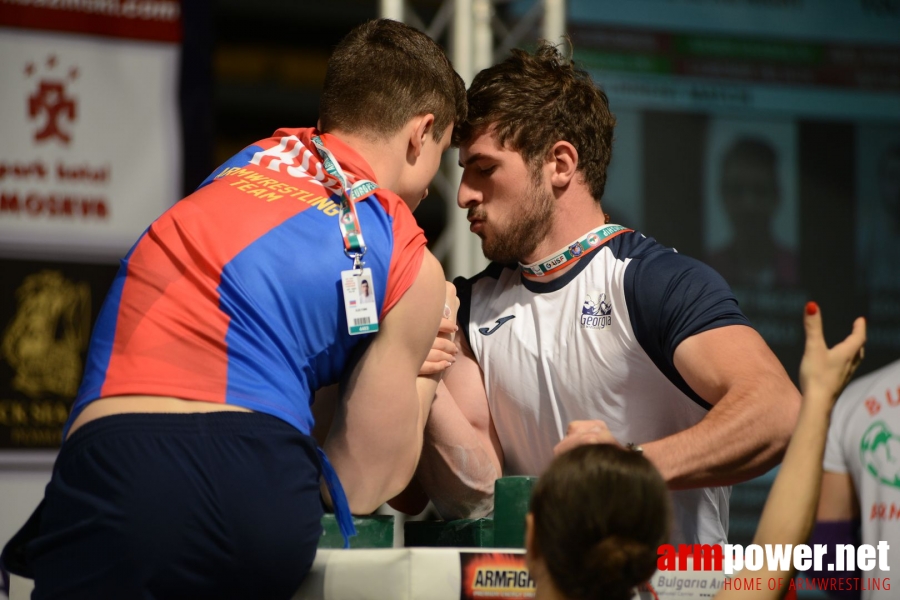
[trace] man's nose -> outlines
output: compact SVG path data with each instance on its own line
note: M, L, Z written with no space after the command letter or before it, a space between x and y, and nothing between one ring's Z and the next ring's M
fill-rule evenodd
M458 192L457 199L457 203L460 208L467 208L473 205L481 202L481 194L466 183L465 178L462 179Z

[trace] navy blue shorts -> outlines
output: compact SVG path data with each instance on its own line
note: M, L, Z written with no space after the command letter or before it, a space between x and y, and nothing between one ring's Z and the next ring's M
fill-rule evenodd
M321 534L320 465L312 439L276 417L256 413L216 412L196 414L133 414L109 416L85 424L63 444L41 506L33 518L34 534L13 538L24 550L24 561L35 578L34 600L55 598L78 599L288 599L294 594L311 566ZM15 554L12 547L3 554Z

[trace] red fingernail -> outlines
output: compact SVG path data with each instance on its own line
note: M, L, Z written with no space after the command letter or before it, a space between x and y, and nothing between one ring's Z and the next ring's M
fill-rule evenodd
M818 307L817 303L813 301L809 301L806 305L806 313L809 315L815 315L818 311Z

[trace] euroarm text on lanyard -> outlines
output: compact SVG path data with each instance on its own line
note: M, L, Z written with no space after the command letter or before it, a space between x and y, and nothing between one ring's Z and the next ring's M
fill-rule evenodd
M319 136L313 136L312 140L322 160L325 170L340 183L342 192L339 223L344 244L344 252L353 262L353 269L341 271L341 278L349 335L378 332L378 317L373 278L370 269L365 268L363 258L367 250L353 201L371 194L379 187L372 181L361 180L351 186L332 153L327 149ZM344 547L349 549L349 538L357 534L343 488L337 475L324 452L317 447L327 488L332 498L336 519L344 541Z

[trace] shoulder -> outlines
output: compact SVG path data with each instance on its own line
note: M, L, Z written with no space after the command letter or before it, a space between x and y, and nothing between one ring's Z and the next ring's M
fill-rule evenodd
M461 302L468 301L471 297L473 288L482 288L485 284L490 285L498 281L505 271L514 271L518 268L514 265L505 265L493 262L481 272L469 278L462 277L458 277L453 280L456 290ZM464 300L462 294L467 295Z
M468 326L472 316L473 297L478 299L478 304L482 304L486 296L492 294L505 271L514 274L518 267L497 263L492 263L481 272L469 278L458 277L453 280L457 295L460 301L460 305L457 315L457 322L468 343Z
M632 243L624 276L624 293L631 323L636 336L647 353L670 364L675 350L683 340L702 332L731 325L752 326L739 307L737 300L724 278L706 264L660 244L650 238L643 238L647 241Z
M628 263L628 270L631 275L640 274L650 274L655 281L660 277L671 280L688 274L693 277L706 277L725 284L724 280L712 267L692 257L679 253L677 249L663 245L652 237L647 236L638 231L628 231L610 240L606 245L612 259Z
M635 230L629 230L618 235L608 241L605 245L616 259L622 260L635 259L641 259L662 252L674 252L674 250L659 243L655 239Z
M427 319L432 312L439 315L444 302L445 288L443 270L439 261L428 251L424 251L421 263L405 291L396 301L389 311L385 310L384 322L404 323L414 329L423 319Z
M636 232L616 247L611 249L618 259L629 261L625 277L627 287L631 288L634 295L642 296L648 293L655 295L669 295L676 290L681 294L691 295L717 293L733 299L732 291L724 278L713 268L701 261L680 253L676 249L667 247Z

